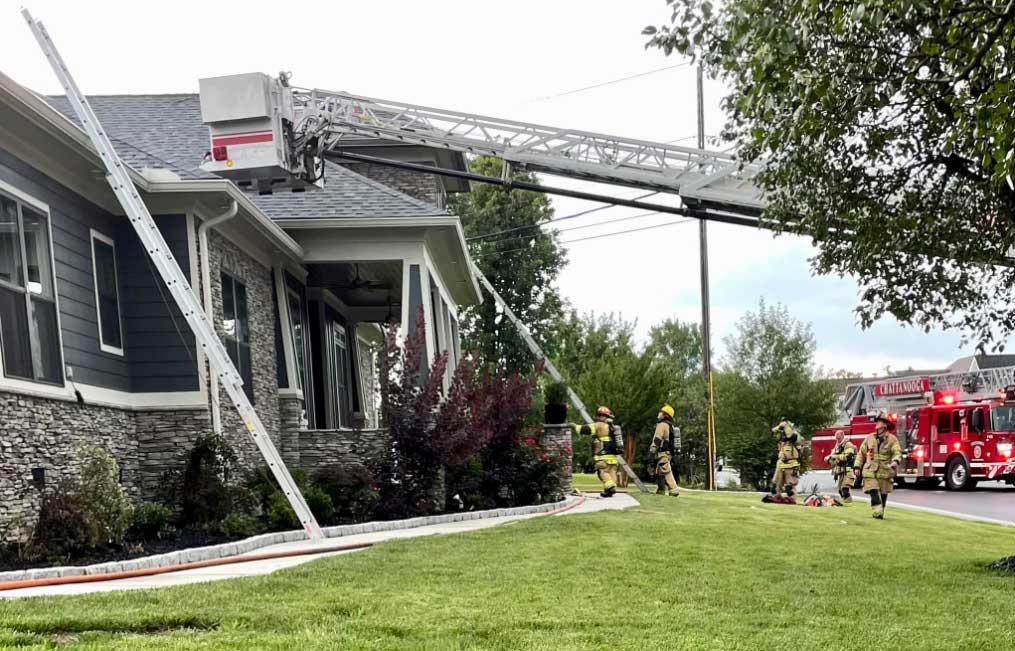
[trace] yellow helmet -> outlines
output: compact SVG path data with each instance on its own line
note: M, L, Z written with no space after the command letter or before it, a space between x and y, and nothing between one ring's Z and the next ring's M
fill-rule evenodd
M661 413L667 414L671 419L675 417L675 411L673 407L667 404L660 409Z

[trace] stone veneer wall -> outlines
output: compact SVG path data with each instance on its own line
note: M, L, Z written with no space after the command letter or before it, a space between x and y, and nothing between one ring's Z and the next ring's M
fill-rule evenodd
M298 449L294 450L287 447L283 453L286 462L302 469L309 475L324 469L349 466L360 463L370 466L375 464L381 459L389 440L387 429L374 430L299 430L289 441L295 441L298 437Z
M373 163L343 163L343 166L363 176L367 177L393 189L440 208L446 208L446 193L442 184L437 176Z
M212 432L210 414L208 409L173 411L134 411L136 441L139 458L139 467L137 481L142 499L156 501L166 497L165 475L169 470L182 467L196 439Z
M541 443L547 450L562 455L566 461L561 480L564 495L572 494L573 489L572 477L573 473L572 464L573 460L572 453L572 426L568 424L545 424Z
M28 533L37 513L43 490L51 490L66 478L75 478L78 474L77 449L83 442L98 443L116 458L121 470L121 482L134 499L151 500L163 497L165 471L181 465L194 439L210 431L208 409L136 411L0 392L0 510L0 542L23 538ZM42 490L33 483L32 471L35 467L45 469L45 486Z
M45 468L45 488L51 488L65 478L75 477L78 471L77 449L83 442L99 443L116 458L121 468L124 484L132 495L138 495L137 474L139 456L134 436L134 420L131 412L113 408L85 405L69 401L39 398L0 392L0 501L0 542L23 537L31 526L43 492L33 484L32 468Z
M277 382L273 298L274 287L270 267L265 266L213 231L209 235L209 260L212 300L214 306L216 330L220 336L224 336L221 273L224 271L244 284L247 296L250 346L255 408L276 447L280 446L279 431L279 399ZM232 405L227 393L219 386L223 435L237 453L241 466L251 468L264 463L256 446Z

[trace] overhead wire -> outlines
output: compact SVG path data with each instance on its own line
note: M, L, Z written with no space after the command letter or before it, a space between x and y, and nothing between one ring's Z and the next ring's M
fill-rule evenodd
M556 217L531 224L524 225L469 237L465 241L470 243L493 238L497 236L522 230L529 230L541 227L548 224L555 223L572 219L607 209L617 207L613 204L607 204L568 215L560 217ZM631 200L641 200L655 195L660 193L660 191L654 191L634 197Z
M662 67L618 78L554 94L538 97L528 101L532 102L544 101L574 94L638 78L681 67L690 66L689 61Z
M559 244L564 245L599 239L624 235L666 227L697 221L695 218L684 218L669 222L631 229L629 229L568 240L560 241ZM474 256L481 257L485 255L494 254L502 255L526 250L530 247L525 246L503 251L495 250L474 253Z

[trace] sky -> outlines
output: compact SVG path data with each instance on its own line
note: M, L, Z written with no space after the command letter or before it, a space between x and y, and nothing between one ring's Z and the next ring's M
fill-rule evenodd
M515 0L509 3L472 0L341 2L309 0L298 3L175 0L171 3L62 0L23 0L23 5L43 21L85 94L196 92L198 78L247 72L292 71L294 85L344 90L358 94L538 123L694 146L696 130L694 68L684 60L644 48L643 26L664 24L670 15L664 0ZM866 332L856 325L857 282L849 278L813 277L807 261L815 252L808 240L721 224L708 225L713 348L721 360L726 338L746 311L756 310L759 300L785 304L796 318L811 323L817 343L816 363L822 367L871 374L890 368L942 368L960 355L960 332L931 332L901 326L888 315ZM638 323L639 336L666 317L699 322L701 313L697 223L686 223L567 244L570 262L559 281L560 292L582 313L615 313ZM59 86L12 0L0 0L0 71L41 93L59 93ZM560 233L564 241L676 221L673 215L659 215ZM715 135L724 121L719 102L726 91L720 82L705 80L705 133ZM635 209L612 208L559 224L562 231L639 214ZM553 197L558 217L597 206L589 202ZM546 184L602 190L588 184L547 177ZM631 188L605 188L608 193L627 198L641 194ZM618 83L607 82L668 67Z

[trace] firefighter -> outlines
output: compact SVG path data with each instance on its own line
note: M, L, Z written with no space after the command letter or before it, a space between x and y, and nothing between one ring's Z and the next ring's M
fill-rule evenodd
M874 519L883 519L888 494L893 491L893 481L902 456L901 446L896 436L890 431L894 429L894 423L882 412L875 420L877 430L864 440L854 461L854 467L862 472L862 491L870 496Z
M791 422L784 418L771 431L779 434L777 467L773 479L771 494L776 495L783 492L789 500L795 502L795 488L799 481L800 453L801 437Z
M680 495L672 469L672 460L679 452L681 448L680 431L673 425L674 411L671 405L664 405L657 416L657 423L649 451L648 472L650 476L656 477L657 485L657 494L663 494L676 497Z
M599 495L604 498L612 497L616 492L618 464L617 455L622 453L624 446L622 432L619 426L613 423L613 414L608 407L602 406L597 409L594 424L583 429L583 433L587 429L593 438L593 449L597 475L603 485L603 490Z
M836 482L838 493L845 503L852 503L851 488L855 480L853 466L856 456L856 448L846 436L843 430L837 430L835 434L836 445L825 460L831 468L832 475Z

